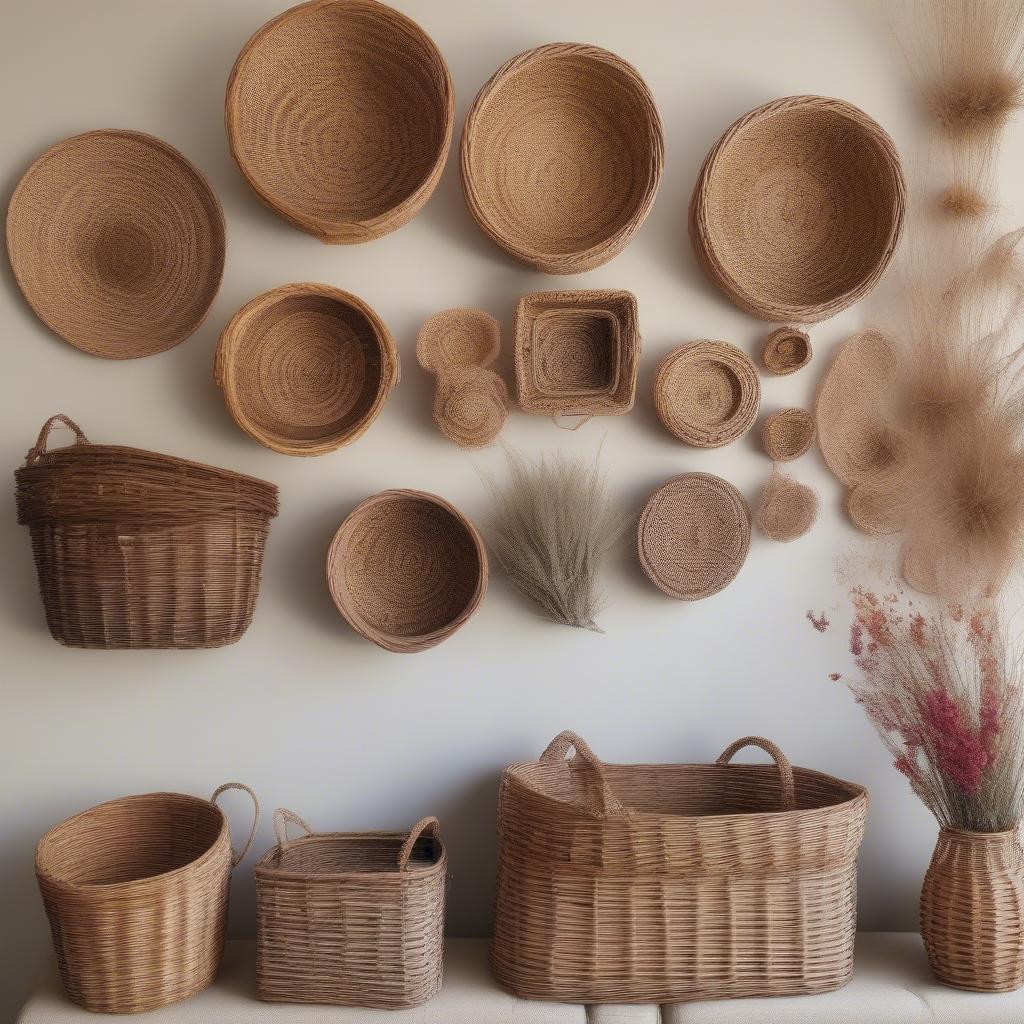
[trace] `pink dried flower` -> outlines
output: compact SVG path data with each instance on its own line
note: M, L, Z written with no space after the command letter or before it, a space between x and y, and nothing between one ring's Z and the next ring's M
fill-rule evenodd
M977 792L985 769L989 762L989 756L980 737L973 734L963 721L959 707L945 691L934 690L924 696L922 703L922 718L929 730L929 739L937 754L938 766L943 773L968 796Z
M831 681L836 682L840 681L842 678L842 674L835 672L831 672L828 677Z
M858 658L862 656L863 652L863 628L859 621L855 621L851 627L849 648L851 653Z
M830 621L826 616L824 611L820 615L816 615L811 609L806 612L806 617L818 633L824 633L830 625Z

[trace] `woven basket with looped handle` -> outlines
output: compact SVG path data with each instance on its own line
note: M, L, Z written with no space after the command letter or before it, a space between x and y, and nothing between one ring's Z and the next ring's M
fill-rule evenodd
M765 340L762 352L762 361L768 371L778 376L791 374L805 366L810 362L813 352L809 336L806 332L790 327L781 327L771 332Z
M856 915L856 858L863 835L868 796L862 787L808 769L794 768L774 744L754 736L736 741L712 764L626 766L601 763L578 735L562 732L537 761L511 765L503 771L499 804L499 861L491 964L497 980L522 997L584 1003L617 1002L665 1003L683 1000L804 994L838 989L852 976ZM767 751L775 765L730 764L733 754L751 744Z
M815 435L814 418L811 413L803 409L794 407L784 409L774 413L767 418L761 427L761 440L766 454L775 462L791 461L805 454L813 444Z
M487 235L513 257L541 271L563 274L579 273L604 264L624 248L649 214L661 179L664 162L663 128L654 100L636 69L613 53L595 46L556 42L523 52L503 65L482 88L467 116L460 152L463 189L470 212Z
M738 119L711 149L700 172L690 205L690 234L697 259L709 278L742 310L767 321L806 323L827 319L866 295L877 283L894 255L902 232L906 203L906 186L898 154L890 136L860 109L844 101L817 96L793 96L770 102Z
M258 825L258 804L252 790L237 782L220 786L208 800L176 793L153 793L117 799L81 812L50 829L37 844L35 863L37 879L49 921L62 980L70 1000L92 1012L123 1014L150 1011L190 996L208 986L217 975L224 946L231 869L246 856ZM224 790L241 789L254 800L254 821L247 841L239 854L232 853L228 822L216 802Z

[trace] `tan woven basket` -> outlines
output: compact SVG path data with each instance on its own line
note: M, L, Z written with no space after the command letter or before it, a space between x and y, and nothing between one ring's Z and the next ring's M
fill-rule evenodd
M30 528L34 558L48 626L54 638L67 646L97 648L209 648L237 642L250 623L258 594L264 547L271 519L278 514L277 487L257 479L168 456L126 447L90 444L76 423L60 414L46 421L22 468L15 472L18 521ZM77 439L71 447L47 451L49 435L59 424L72 429Z
M604 264L624 248L649 214L662 176L664 161L663 127L654 100L636 69L614 54L594 46L556 42L525 51L504 64L482 88L468 114L462 138L460 160L463 189L470 212L487 235L514 258L547 273L579 273Z
M291 812L279 808L274 817L278 843L256 864L257 922L257 982L260 999L271 1001L331 1004L393 1010L421 1005L441 988L447 856L436 817L423 818L409 832L313 833L309 826ZM287 824L294 823L310 834L288 841Z
M420 211L439 181L452 140L454 95L447 65L434 43L414 21L376 0L312 0L280 14L257 31L238 56L227 85L225 121L231 153L243 175L262 200L291 224L327 243L348 244L369 241L402 227Z
M766 418L761 428L761 439L765 452L773 461L780 462L791 461L805 454L813 444L815 435L815 427L814 418L809 411L799 408L793 407L777 411Z
M756 514L756 522L760 531L771 540L787 543L797 539L809 532L817 521L819 506L818 496L813 489L792 479L781 473L775 472L766 484L759 501Z
M499 859L492 964L496 979L522 997L582 1003L620 1002L661 1003L683 1000L788 995L827 991L843 986L852 976L856 915L856 857L863 835L868 796L862 787L808 769L793 768L774 744L753 736L732 743L714 765L613 765L601 763L577 735L563 732L536 761L512 765L503 772L499 805ZM729 764L738 749L758 745L777 762L771 766Z
M214 373L235 422L254 439L277 452L300 457L327 454L358 439L375 420L399 377L399 358L391 332L372 308L356 295L322 284L301 283L282 286L259 295L239 310L224 330L217 349Z
M252 842L258 822L258 804L251 790L238 782L219 786L209 801L176 793L153 793L116 799L79 813L46 832L36 848L36 875L51 928L58 965L69 999L90 1011L123 1014L150 1011L190 996L212 983L218 971L224 945L231 869L244 858ZM227 820L215 801L227 789L241 789L252 798L255 810L252 830L241 852L233 856Z
M762 352L762 361L766 369L777 376L788 375L795 372L808 364L812 358L813 352L809 336L806 332L790 327L780 327L770 333L765 340Z
M699 174L690 207L690 234L697 259L709 278L742 310L767 321L806 323L827 319L866 295L878 282L895 253L902 230L906 204L906 186L898 154L889 135L862 111L845 101L817 96L792 96L766 104L736 120L710 151Z
M327 559L327 581L337 609L357 633L394 653L418 653L446 640L474 614L483 599L488 580L488 561L482 539L473 524L453 506L438 496L415 490L388 490L366 499L348 516L332 540Z
M22 178L11 199L7 217L7 249L14 276L28 303L51 331L86 353L113 359L135 358L168 350L188 338L204 321L220 286L225 256L225 223L220 203L206 179L179 151L155 137L134 131L100 130L68 138L39 157Z

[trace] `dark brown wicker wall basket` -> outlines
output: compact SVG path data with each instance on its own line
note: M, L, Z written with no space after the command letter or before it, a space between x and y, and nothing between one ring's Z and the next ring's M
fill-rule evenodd
M30 528L35 563L48 626L54 638L66 646L94 648L210 648L237 642L250 623L258 593L265 540L278 507L276 486L240 474L138 449L89 443L79 427L65 416L54 416L44 424L37 442L15 474L18 521ZM77 440L69 447L47 451L49 434L59 423L73 430Z
M177 793L153 793L116 799L79 813L46 832L36 848L36 874L48 918L61 977L70 1000L90 1011L121 1014L144 1012L184 999L211 984L218 971L224 946L231 868L242 861L252 842L258 822L258 805L251 789L237 782L219 786L209 801ZM241 789L252 798L255 812L252 829L242 851L233 855L228 824L216 800L227 789Z
M273 450L289 455L308 456L325 454L356 440L371 426L399 377L399 358L392 335L375 311L355 295L326 285L303 283L282 286L256 297L238 311L222 333L216 355L215 374L233 418L250 436Z
M513 257L544 272L567 274L591 270L616 256L628 243L650 212L662 175L664 160L663 128L654 100L636 69L616 55L595 46L558 42L523 52L503 65L481 89L466 119L459 158L467 207L486 234Z
M258 29L239 55L228 82L225 109L226 129L232 156L257 195L290 223L327 243L348 244L369 241L402 227L417 214L437 186L446 160L453 131L454 96L447 65L431 38L410 18L374 0L313 0L290 9Z
M862 111L845 101L817 96L794 96L773 101L739 118L711 149L700 172L690 207L690 234L697 259L708 276L739 308L766 321L810 323L832 316L867 294L877 283L895 253L902 230L906 203L906 186L898 154L889 135Z
M225 254L225 225L220 203L206 179L180 152L155 137L134 131L102 130L71 137L41 155L21 179L11 199L7 217L7 247L13 274L28 303L47 327L69 343L90 354L115 359L137 358L170 349L188 338L204 321L221 283Z
M491 965L498 981L522 997L584 1003L664 1003L684 1000L803 994L837 989L852 977L856 914L856 860L864 829L868 797L864 788L809 769L794 768L773 743L753 736L731 743L715 764L625 766L601 763L578 736L563 732L536 761L512 765L503 772L499 808L499 862ZM775 765L729 764L734 753L751 744L768 752Z
M327 582L338 610L357 633L394 653L419 653L446 640L474 614L482 600L488 583L488 560L482 540L472 523L453 506L435 495L413 490L391 490L378 493L362 502L347 518L333 539L327 558Z

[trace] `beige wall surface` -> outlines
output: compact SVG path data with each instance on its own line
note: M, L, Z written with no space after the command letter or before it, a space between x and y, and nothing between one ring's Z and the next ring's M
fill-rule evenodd
M78 420L92 439L163 451L258 475L281 486L281 514L269 536L262 593L252 626L238 645L215 651L97 652L64 649L48 638L37 593L27 531L15 524L12 487L0 519L0 645L4 698L0 716L0 1019L7 1019L51 954L33 874L33 845L47 826L76 810L118 795L166 788L205 796L226 779L253 785L267 811L285 804L323 828L402 828L427 812L441 816L452 849L451 932L482 935L488 930L494 863L495 793L502 764L535 756L561 728L576 728L608 761L708 760L739 734L761 733L777 741L794 761L861 782L873 793L869 829L861 860L861 925L868 928L910 928L935 830L845 690L826 677L847 667L842 635L810 630L805 611L835 608L842 597L832 561L856 536L842 518L840 490L815 453L796 464L795 474L820 490L824 513L814 533L788 547L756 537L740 578L720 595L692 606L668 600L641 575L630 540L608 567L604 635L549 625L497 579L476 618L447 644L413 658L390 655L357 638L338 617L324 585L323 561L332 532L357 501L382 488L405 486L435 491L479 519L488 505L480 473L503 471L500 447L469 456L442 439L429 422L433 382L414 362L415 331L428 316L449 306L480 306L501 320L507 357L515 302L524 292L558 286L628 288L638 295L644 346L634 413L564 433L544 419L513 413L504 437L527 454L558 450L603 460L616 500L633 514L666 478L689 469L720 473L753 500L771 470L753 435L717 452L688 449L659 427L649 396L652 372L666 352L686 340L721 337L755 354L766 327L736 310L700 276L685 233L686 206L703 154L733 118L771 98L804 92L839 96L864 108L893 134L913 170L918 132L912 90L899 55L874 7L845 0L670 2L663 0L395 0L431 34L450 63L457 96L456 145L463 116L478 88L506 58L528 47L556 40L590 41L613 49L640 68L660 106L667 132L666 174L652 215L631 246L610 264L577 278L555 279L514 264L485 238L465 210L453 157L431 202L407 228L368 245L330 248L288 226L259 203L231 162L223 130L223 91L232 62L251 32L281 9L281 0L2 0L0 82L5 108L0 184L5 201L33 157L63 137L97 127L139 128L170 141L208 175L225 206L229 249L223 285L206 324L179 348L142 360L110 363L81 353L48 333L23 302L5 262L0 277L0 463L13 473L46 416L62 410ZM297 460L266 450L235 428L210 374L217 334L238 307L265 288L303 279L338 285L365 298L393 329L403 359L403 380L368 434L352 447L322 458ZM865 317L857 307L814 329L815 362L795 377L763 380L765 410L809 402L834 349ZM249 860L236 872L230 931L244 936L254 930L252 859L271 843L268 812ZM243 808L231 802L232 819L241 829Z

